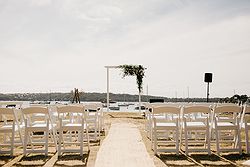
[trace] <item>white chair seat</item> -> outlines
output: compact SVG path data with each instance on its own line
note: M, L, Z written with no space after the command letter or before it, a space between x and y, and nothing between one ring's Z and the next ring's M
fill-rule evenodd
M207 125L203 122L187 122L187 126L200 126L203 127Z
M154 118L159 119L166 119L166 116L164 115L154 115Z
M231 127L229 128L236 127L238 126L230 122L219 122L218 121L217 126L220 130L222 128L226 128L224 129Z
M77 127L81 127L82 124L70 123L65 124L63 125L67 127L72 126Z
M186 125L187 123L187 127L185 128L191 129L195 129L196 130L200 129L204 129L208 126L203 122L187 122Z
M44 117L46 115L42 113L37 113L33 115L36 117Z
M89 112L88 115L91 116L95 116L96 114L96 112ZM99 115L101 114L99 113L98 113Z
M161 127L175 127L178 125L175 123L170 123L172 122L167 123L163 122L157 122L156 125L158 128Z
M6 132L8 131L9 133L11 129L12 131L12 125L4 125L0 127L0 131L3 132L7 131ZM18 131L18 127L19 126L15 125L15 131Z
M34 128L47 128L47 124L45 123L42 124L43 123L38 124L35 124L29 127ZM51 125L50 123L49 125L49 130L50 130L54 127L56 127L56 124Z

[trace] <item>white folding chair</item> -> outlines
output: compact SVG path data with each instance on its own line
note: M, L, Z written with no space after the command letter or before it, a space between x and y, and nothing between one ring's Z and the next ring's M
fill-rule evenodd
M151 104L148 103L144 106L146 106L145 113L145 117L146 121L145 122L145 130L147 134L147 136L151 141L151 135L152 137L151 133L152 131L151 129L152 125L151 114L152 108Z
M245 133L245 141L247 154L249 154L250 152L249 135L250 126L249 117L247 120L246 115L246 114L250 114L250 106L249 106L245 104L243 109L243 113L242 114L240 123L241 129L243 129Z
M187 155L190 151L193 152L208 152L209 156L211 154L210 145L209 116L211 114L211 110L210 107L206 106L186 106L188 107L183 107L183 121L181 133L182 134L184 133L185 149L185 154ZM181 136L181 142L182 140L182 135ZM191 149L190 146L189 146L191 143Z
M49 137L52 141L54 145L55 143L55 147L57 147L57 144L55 130L56 125L52 122L51 117L49 111L47 107L30 107L22 109L22 112L24 116L25 121L25 133L23 151L25 156L28 153L44 153L47 157L48 153L48 151ZM39 149L35 146L44 146L44 149Z
M144 106L146 106L145 115L146 122L145 123L145 129L147 133L147 137L151 140L152 140L153 132L153 128L152 130L153 124L153 122L152 111L154 107L166 106L170 106L168 104L164 103L149 103ZM154 117L166 119L164 118L167 118L167 114L154 114Z
M96 103L91 103L93 104L88 104L84 105L86 113L86 120L88 127L90 140L92 140L96 141L101 138L100 137L103 121L103 117L102 106L100 104Z
M18 110L17 110L14 108L0 108L0 111L1 121L4 121L0 123L0 132L3 136L3 140L0 141L2 141L0 144L0 153L3 154L10 154L12 157L14 153L14 146L18 146L23 145L23 136L22 132L23 124L20 123L18 117ZM12 120L7 120L10 119Z
M240 125L240 121L241 107L239 106L228 105L228 106L224 105L222 106L218 106L214 108L213 115L213 120L212 124L213 132L215 133L216 145L217 153L219 154L222 152L234 151L238 152L242 155L241 144Z
M152 115L153 123L153 128L152 126L153 132L153 136L152 145L155 155L157 155L159 151L160 152L176 152L177 156L179 153L179 126L180 128L179 122L180 110L182 110L178 107L170 106L160 106L156 107L153 107Z
M84 142L87 142L87 147L89 152L89 143L88 128L86 122L86 113L84 110L84 106L78 105L71 105L67 106L63 106L57 107L58 116L59 124L58 130L59 132L58 153L59 157L62 153L67 152L79 152L82 157L83 154L83 146ZM79 146L79 148L72 148L72 146ZM70 147L69 148L66 146L70 145Z

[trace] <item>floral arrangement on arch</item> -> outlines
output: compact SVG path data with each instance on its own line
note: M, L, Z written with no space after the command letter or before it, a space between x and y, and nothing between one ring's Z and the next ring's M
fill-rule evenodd
M145 75L145 70L146 68L141 65L119 65L121 66L117 66L122 69L123 73L123 78L127 76L136 76L137 84L139 92L140 94L142 91L143 79Z

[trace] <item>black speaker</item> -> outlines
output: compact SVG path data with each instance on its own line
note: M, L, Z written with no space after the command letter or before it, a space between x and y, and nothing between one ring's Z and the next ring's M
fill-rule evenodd
M205 76L204 81L207 82L212 82L212 73L205 73Z
M149 103L164 103L164 99L149 99Z

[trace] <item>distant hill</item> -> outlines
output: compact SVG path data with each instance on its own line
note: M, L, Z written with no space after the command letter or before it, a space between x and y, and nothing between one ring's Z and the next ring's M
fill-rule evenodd
M0 94L0 101L70 101L74 98L72 93L14 93L12 94ZM157 96L147 96L143 95L142 97L142 101L145 102L149 100L150 99L158 99L156 98L164 99L166 103L167 102L206 102L206 98L172 98ZM106 93L84 93L80 95L80 100L83 101L98 101L103 102L101 101L106 101ZM110 93L110 99L113 101L123 101L134 102L138 101L138 95L124 94L116 94ZM221 98L212 98L211 97L210 102L217 102L223 99Z

